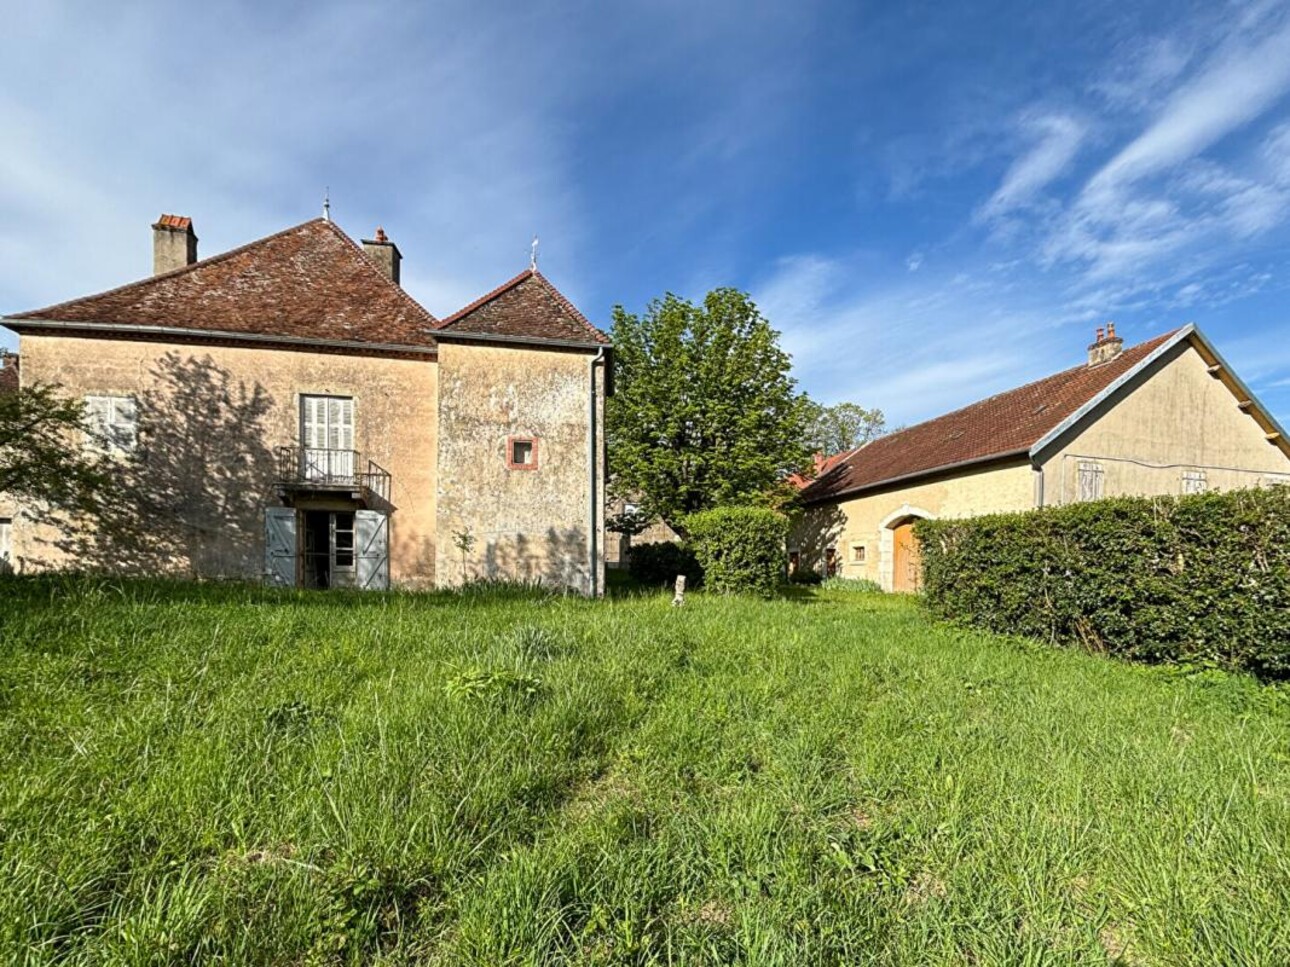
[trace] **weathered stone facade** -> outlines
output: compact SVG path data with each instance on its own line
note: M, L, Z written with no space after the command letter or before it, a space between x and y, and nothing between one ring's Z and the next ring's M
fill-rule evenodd
M609 341L535 272L530 270L441 324L398 288L398 251L380 232L365 254L331 224L319 220L181 270L107 293L3 320L19 333L24 383L58 384L64 393L123 416L132 444L116 454L119 490L110 515L76 530L39 521L39 508L0 503L0 520L11 516L12 557L20 569L87 567L204 577L260 578L304 586L422 587L461 582L462 568L450 534L464 530L479 539L467 576L540 581L595 593L603 587L603 400ZM533 470L507 467L513 439L531 440L537 454ZM191 233L191 221L164 215L157 230L163 242ZM476 312L490 319L486 336L466 333Z
M597 424L603 425L604 360L578 352L513 347L489 342L444 342L440 343L438 423L437 566L441 584L484 578L543 582L578 587L603 587L604 550L603 513L605 460L603 446L589 439L589 410L594 386ZM532 465L515 466L507 447L517 440L532 442ZM473 546L465 552L454 544L455 535L473 538Z

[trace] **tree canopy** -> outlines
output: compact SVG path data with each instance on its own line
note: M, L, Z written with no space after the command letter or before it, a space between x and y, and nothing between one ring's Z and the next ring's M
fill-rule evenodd
M615 392L606 403L611 490L640 502L644 511L684 534L684 516L717 506L739 504L779 505L793 494L785 478L809 465L811 448L805 433L812 406L791 375L791 357L779 346L779 336L746 294L728 287L711 291L699 305L671 294L650 303L643 315L630 314L620 306L614 309Z
M886 433L885 417L881 409L868 409L852 402L842 402L829 406L812 403L807 438L812 448L817 452L829 455L854 449Z
M42 511L79 515L92 512L109 483L106 462L99 454L79 447L79 435L85 431L85 414L82 402L60 396L54 387L37 385L12 393L0 394L0 492Z

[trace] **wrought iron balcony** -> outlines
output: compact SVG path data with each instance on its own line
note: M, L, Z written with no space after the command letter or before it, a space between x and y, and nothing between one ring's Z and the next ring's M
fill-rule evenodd
M278 447L278 483L281 488L292 491L352 491L359 498L369 502L374 497L388 502L390 498L391 478L390 472L371 460L363 461L360 452L350 450L316 448L291 445Z

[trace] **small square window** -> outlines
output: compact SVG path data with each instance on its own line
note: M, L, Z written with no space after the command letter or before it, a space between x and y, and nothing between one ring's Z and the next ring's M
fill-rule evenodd
M867 548L865 544L861 543L853 543L851 546L851 563L861 564L865 563L867 558Z
M530 437L509 437L507 444L507 465L509 469L534 470L538 465L538 452L537 439Z
M1208 488L1206 471L1202 470L1188 470L1182 472L1182 494L1193 494L1204 493Z

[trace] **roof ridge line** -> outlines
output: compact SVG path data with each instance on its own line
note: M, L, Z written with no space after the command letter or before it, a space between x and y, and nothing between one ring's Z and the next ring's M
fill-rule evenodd
M532 274L548 292L554 298L577 320L582 323L594 337L606 335L589 321L585 315L535 267L531 269Z
M352 248L355 253L359 255L365 265L382 280L384 284L392 288L401 298L427 317L430 321L430 330L436 329L439 322L433 314L410 295L402 286L386 275L352 238L330 219L320 218L310 221L320 221L332 229L335 234Z
M500 296L526 279L539 274L531 267L525 269L520 273L477 299L441 320L435 328L444 329L449 327L465 316Z
M240 254L256 245L273 240L299 230L315 222L327 222L321 217L316 217L262 237L193 263L94 293L66 300L47 306L19 313L10 314L6 318L41 318L47 313L78 303L131 290L160 280L178 276L196 269L214 264Z

